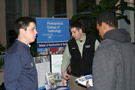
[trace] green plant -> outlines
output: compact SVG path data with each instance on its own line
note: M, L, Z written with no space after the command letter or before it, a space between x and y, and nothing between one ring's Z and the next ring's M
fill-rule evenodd
M1 58L0 62L0 66L1 68L4 64L4 58Z
M94 37L99 38L98 31L96 28L96 19L99 15L101 13L106 10L109 11L113 12L117 17L119 21L119 19L124 19L128 25L129 23L130 25L130 21L127 16L128 15L124 15L123 12L125 10L130 10L134 11L135 9L135 8L127 6L127 5L126 1L124 4L119 3L118 5L119 0L100 0L99 5L91 6L90 7L87 3L86 6L83 2L80 6L80 10L78 10L78 14L74 15L71 20L73 22L77 20L83 21L85 29L85 32L89 34ZM90 8L90 13L88 14L82 14L80 13L84 11L88 8Z
M0 55L3 55L5 53L6 47L4 46L0 43Z
M3 55L5 54L6 47L4 46L0 43L0 67L4 65L4 59Z

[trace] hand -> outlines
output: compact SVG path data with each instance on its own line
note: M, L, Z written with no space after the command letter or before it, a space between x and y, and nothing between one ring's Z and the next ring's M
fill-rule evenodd
M90 87L89 82L88 80L86 83L86 87L89 88Z
M70 75L64 72L62 72L62 75L65 80L66 80L70 79Z

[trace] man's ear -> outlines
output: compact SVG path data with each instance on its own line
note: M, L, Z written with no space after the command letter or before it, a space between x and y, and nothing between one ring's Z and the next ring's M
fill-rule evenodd
M83 33L83 30L81 29L79 29L79 32Z
M24 29L20 28L19 32L20 30L20 33L24 34L22 33L24 33Z
M103 22L102 21L102 26L105 31L107 27L108 26L107 23Z

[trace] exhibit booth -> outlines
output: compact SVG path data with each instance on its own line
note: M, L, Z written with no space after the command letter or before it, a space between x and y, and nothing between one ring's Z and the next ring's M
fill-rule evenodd
M67 86L66 80L63 79L61 73L61 68L62 58L65 46L66 46L68 41L69 41L70 37L69 28L69 19L67 18L36 18L37 28L38 35L37 36L37 48L38 56L33 58L35 59L34 60L36 65L38 76L38 90L69 90L69 88Z

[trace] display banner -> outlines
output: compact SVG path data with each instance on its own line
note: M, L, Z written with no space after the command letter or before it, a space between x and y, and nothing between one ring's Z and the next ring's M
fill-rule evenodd
M46 48L54 48L61 47L65 47L67 43L70 38L69 27L69 19L65 18L59 19L61 18L36 18L37 30L38 34L37 35L37 51L40 52L44 52Z

